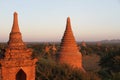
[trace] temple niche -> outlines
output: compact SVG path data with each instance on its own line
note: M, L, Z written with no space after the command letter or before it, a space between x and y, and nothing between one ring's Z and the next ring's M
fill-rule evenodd
M70 18L68 16L67 21L66 28L62 39L61 42L60 49L57 54L57 61L62 64L64 64L64 63L69 65L74 68L78 68L84 72L85 72L85 71L82 65L82 56L80 52L79 53L79 49L76 42L72 31L71 26Z
M1 73L0 71L1 77L0 75L0 80L35 80L35 66L36 66L35 64L37 60L38 59L36 59L31 56L32 54L32 49L28 48L27 47L25 43L24 43L22 39L22 35L19 28L18 21L18 15L15 11L14 16L14 17L12 29L9 36L9 40L7 44L7 47L5 48L4 57L3 55L0 59L0 65L1 71L0 69Z

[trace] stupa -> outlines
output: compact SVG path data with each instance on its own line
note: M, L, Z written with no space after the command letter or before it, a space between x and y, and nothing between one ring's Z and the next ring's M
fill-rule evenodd
M55 44L52 44L51 51L52 49L52 55L55 55L57 50L57 48Z
M86 44L83 40L81 43L81 46L86 47L88 46Z
M98 47L102 46L101 42L97 42L96 45Z
M37 60L38 59L36 59L31 56L32 54L32 49L28 48L27 47L23 41L22 39L22 35L19 28L18 21L17 13L15 11L14 16L14 17L12 29L9 36L8 46L6 47L4 55L0 60L1 72L1 80L35 80L35 66L36 66L35 64Z
M51 55L50 54L50 50L51 46L47 43L45 46L45 50L44 48L45 54Z
M62 63L63 64L64 63L69 65L74 68L78 68L83 71L85 72L85 71L82 65L82 57L81 53L80 53L76 42L72 31L71 26L70 17L68 17L67 20L66 28L62 39L61 42L60 49L58 53L57 54L57 58L58 62Z

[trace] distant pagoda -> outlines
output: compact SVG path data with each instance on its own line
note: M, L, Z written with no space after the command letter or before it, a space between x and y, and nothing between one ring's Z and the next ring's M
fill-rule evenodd
M14 15L14 19L12 29L9 36L9 39L7 48L5 50L4 56L1 57L0 62L1 73L0 80L35 80L35 64L37 60L37 59L32 58L32 49L28 48L27 47L24 42L23 42L21 33L19 29L18 20L17 14L15 11Z
M86 44L83 40L81 43L81 46L86 47L88 46Z
M82 66L82 57L81 53L80 53L76 42L72 31L71 26L70 18L68 17L67 19L66 30L65 30L63 38L62 38L59 52L57 53L58 57L57 55L58 62L67 64L73 67L74 68L78 68L83 71L85 72L84 68Z

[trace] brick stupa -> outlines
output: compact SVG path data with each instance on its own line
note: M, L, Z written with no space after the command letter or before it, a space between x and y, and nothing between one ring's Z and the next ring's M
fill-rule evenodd
M33 58L32 58L31 54L32 56L32 49L26 47L26 46L22 39L22 36L19 29L18 20L17 14L15 11L14 15L14 19L12 29L9 36L9 39L7 48L5 50L4 56L3 56L1 60L0 58L1 74L1 80L35 80L35 64L37 60Z
M82 66L82 57L81 53L80 53L76 42L72 31L71 26L70 18L68 16L67 20L66 29L64 33L63 37L61 41L60 49L57 55L58 55L57 59L58 57L58 62L67 64L73 67L74 68L78 68L84 72L85 72L85 71Z
M81 46L86 47L88 46L86 44L83 40L81 43Z

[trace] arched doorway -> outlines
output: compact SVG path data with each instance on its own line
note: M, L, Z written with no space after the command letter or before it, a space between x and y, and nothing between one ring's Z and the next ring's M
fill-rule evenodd
M16 80L26 80L26 74L25 73L21 68L16 75Z

